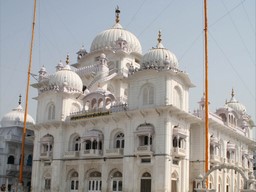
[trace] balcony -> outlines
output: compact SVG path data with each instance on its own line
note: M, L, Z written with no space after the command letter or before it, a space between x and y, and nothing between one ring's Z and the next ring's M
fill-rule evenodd
M40 155L40 160L51 160L52 158L52 151L48 151L46 152L41 152Z
M229 164L234 165L235 164L235 160L233 159L227 159L227 161Z
M186 130L179 128L181 127L176 127L174 128L173 129L173 135L175 136L179 135L183 137L187 137L187 133Z
M5 140L8 142L16 142L20 143L22 140L21 136L11 135L6 135Z
M216 163L220 163L221 161L221 160L220 156L212 154L210 156L210 162L215 164Z
M139 156L152 156L153 152L152 150L152 146L150 145L143 145L145 146L141 146L137 147L136 155Z
M184 158L186 155L186 149L181 148L177 147L174 147L173 150L173 155L176 157Z
M230 151L235 151L236 149L236 145L233 143L228 143L227 146L227 150Z
M113 149L106 149L105 154L107 156L123 156L123 153L124 149L120 148L117 148Z
M79 155L80 151L66 151L64 155L64 158L75 158L79 157Z
M102 150L94 149L90 149L82 151L81 156L86 157L101 157L102 155Z
M19 165L13 164L7 164L6 170L9 171L19 171Z
M20 169L20 165L16 164L7 164L6 171L6 175L11 176L15 176L19 173ZM24 164L23 169L23 174L26 175L30 175L32 170L32 166L25 166Z
M243 166L241 162L236 162L235 165L240 168L243 168Z

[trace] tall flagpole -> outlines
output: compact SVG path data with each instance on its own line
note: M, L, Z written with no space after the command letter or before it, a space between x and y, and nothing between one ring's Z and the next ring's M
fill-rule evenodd
M208 98L208 27L207 8L207 0L204 0L204 36L205 40L204 41L205 59L205 173L209 172L208 171L209 165L208 160L209 162L209 156L208 158L209 152L209 140L208 136L209 132L209 121L208 123L209 114L208 103L209 105Z
M26 134L26 124L28 112L28 99L29 95L30 79L31 70L32 62L32 56L34 40L34 33L36 17L36 0L34 0L34 8L33 17L32 30L32 34L30 48L30 53L28 69L27 78L26 95L25 109L24 118L24 125L22 139L21 156L20 168L19 173L19 187L23 188L23 175L24 157L25 140Z

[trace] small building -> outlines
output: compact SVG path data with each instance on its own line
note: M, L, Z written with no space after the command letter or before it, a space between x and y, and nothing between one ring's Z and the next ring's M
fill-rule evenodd
M0 135L0 186L1 191L5 191L4 189L8 186L8 191L15 190L19 182L20 162L21 155L22 151L21 148L24 123L24 113L23 109L21 105L21 96L19 100L19 105L10 112L4 115L1 120ZM33 142L34 132L28 128L25 142L24 153L23 181L26 192L30 191L31 181L32 166L33 152ZM33 125L35 123L32 117L29 114L27 117L27 126Z

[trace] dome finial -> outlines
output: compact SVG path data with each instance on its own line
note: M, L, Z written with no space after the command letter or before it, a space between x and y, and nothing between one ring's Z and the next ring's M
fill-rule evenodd
M162 40L161 35L161 31L159 29L158 36L158 40L157 38L159 44L160 43L161 43Z
M117 7L115 11L116 15L116 21L115 19L116 23L118 23L120 22L120 16L119 18L120 10L118 6Z
M18 104L21 105L21 97L22 97L20 93L19 98L19 100Z
M66 61L67 66L69 63L69 54L67 54Z
M232 98L233 98L235 94L234 93L234 89L232 87L232 93L231 94Z

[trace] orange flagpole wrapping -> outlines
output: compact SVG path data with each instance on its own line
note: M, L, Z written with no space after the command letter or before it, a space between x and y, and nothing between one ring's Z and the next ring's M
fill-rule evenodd
M28 69L27 79L26 94L25 110L24 117L24 125L22 139L21 156L20 168L19 173L19 184L22 184L23 182L23 174L24 156L25 141L26 133L26 125L28 110L28 103L29 91L30 81L30 77L32 62L33 42L34 44L34 32L36 17L36 0L34 0L34 12L33 16L32 31L32 35L30 47L30 53Z

